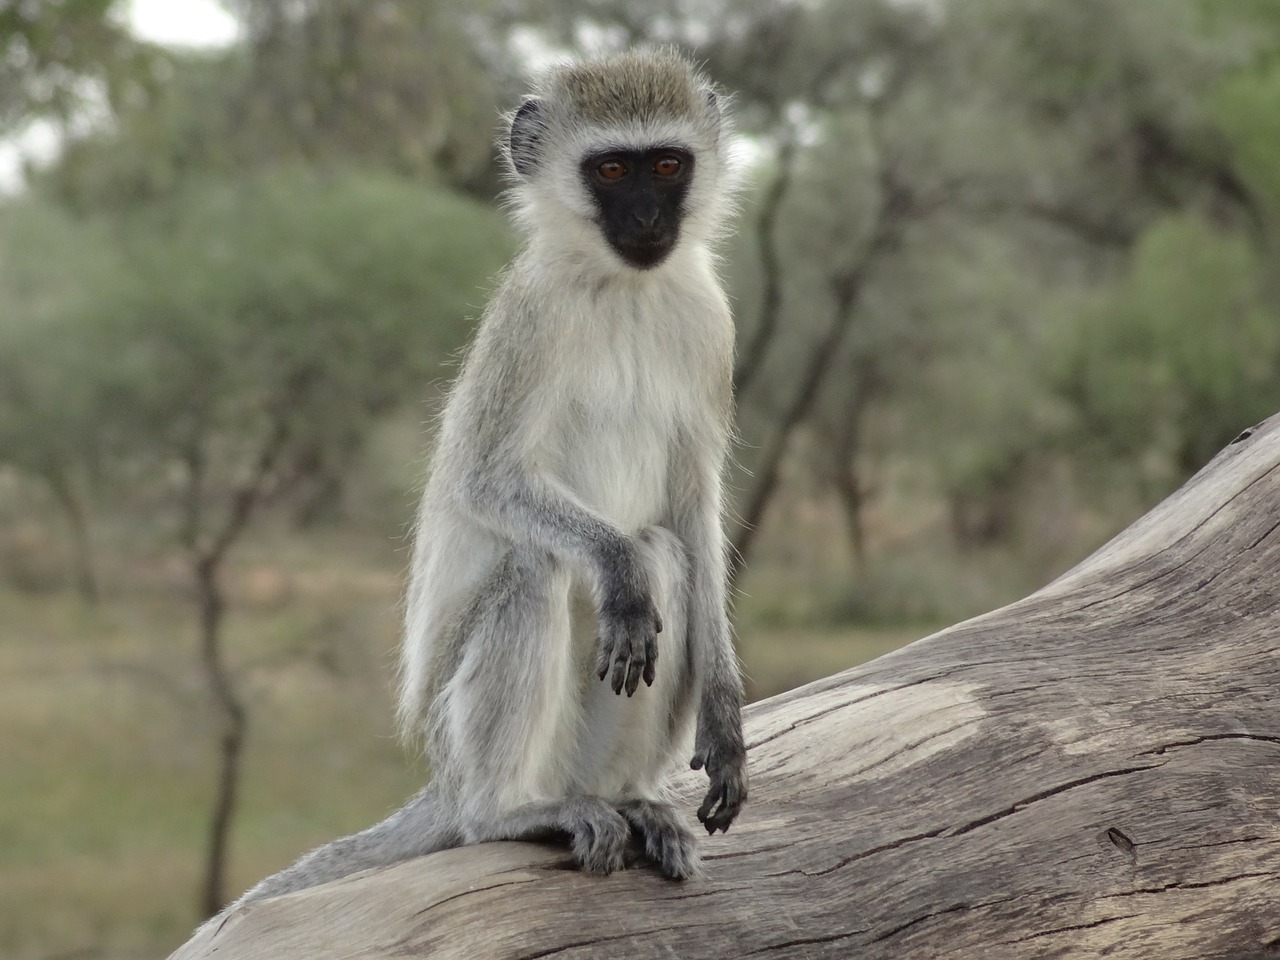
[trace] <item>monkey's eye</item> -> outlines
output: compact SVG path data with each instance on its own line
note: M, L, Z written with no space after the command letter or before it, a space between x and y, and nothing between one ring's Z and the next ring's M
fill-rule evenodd
M671 155L667 155L659 158L654 162L654 172L661 177L670 177L675 175L681 170L681 162L679 158Z
M605 180L614 181L621 179L628 172L624 163L616 159L610 159L603 162L597 166L596 171L599 176Z

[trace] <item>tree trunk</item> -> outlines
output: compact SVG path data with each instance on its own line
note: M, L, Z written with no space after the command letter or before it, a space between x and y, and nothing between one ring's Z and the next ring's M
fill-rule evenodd
M207 917L215 914L226 904L225 881L229 832L238 796L241 757L245 734L246 718L244 707L237 696L223 658L221 643L221 628L225 603L218 577L218 560L206 557L198 559L195 565L197 598L199 609L201 657L206 680L216 706L220 728L217 790L211 819L206 869L201 896L201 908Z
M603 879L568 870L562 847L507 843L460 848L242 909L174 954L181 958L577 958L703 957L838 958L1264 958L1280 951L1280 431L1277 416L1231 444L1176 494L1068 573L1024 600L747 710L752 800L730 834L705 840L706 878L677 885L645 866ZM689 772L680 781L680 804L692 811L705 779Z

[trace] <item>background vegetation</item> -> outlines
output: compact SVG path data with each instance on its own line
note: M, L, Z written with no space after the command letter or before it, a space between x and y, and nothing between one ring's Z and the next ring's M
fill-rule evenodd
M738 631L754 698L821 676L1022 594L1060 572L1179 483L1243 428L1280 408L1280 4L1274 0L548 0L522 4L452 0L226 0L241 29L227 47L167 49L130 32L120 0L0 3L0 136L52 123L61 148L0 206L0 957L156 957L175 947L206 912L316 842L373 821L425 776L390 738L390 687L405 537L442 384L514 242L495 204L502 180L490 149L497 111L515 104L529 70L557 55L651 41L688 48L735 97L749 182L725 266L738 317L739 466L734 475Z

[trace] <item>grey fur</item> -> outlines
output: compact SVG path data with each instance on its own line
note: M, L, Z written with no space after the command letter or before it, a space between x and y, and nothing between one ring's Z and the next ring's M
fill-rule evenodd
M553 71L539 90L507 149L520 179L513 200L528 243L504 276L486 312L447 406L417 524L406 623L399 720L407 736L424 744L433 782L406 806L372 828L320 848L252 889L240 902L272 896L457 844L566 833L580 867L604 875L623 865L623 849L632 834L665 875L680 880L699 873L696 842L668 797L668 779L681 752L711 778L699 816L709 833L728 828L747 797L746 761L741 728L741 683L726 613L726 547L722 527L721 477L730 435L733 328L710 248L721 237L729 192L723 109L705 79L677 56L630 54ZM628 267L603 244L577 173L578 154L621 139L684 148L698 157L679 242L665 263L645 272Z

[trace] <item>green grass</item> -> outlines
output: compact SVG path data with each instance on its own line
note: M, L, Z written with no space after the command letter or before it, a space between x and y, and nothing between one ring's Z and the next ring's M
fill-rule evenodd
M196 905L214 785L214 725L197 668L192 621L179 567L161 564L115 574L109 599L89 610L67 591L32 594L0 589L0 958L19 960L75 955L116 960L163 956L184 940L198 920ZM398 632L401 550L395 543L324 543L295 538L242 550L229 581L232 599L225 640L251 714L241 802L233 833L228 894L236 894L315 844L373 822L410 795L424 773L392 738L391 664ZM926 632L922 629L804 629L778 626L745 630L741 643L752 698L770 695L885 652Z

